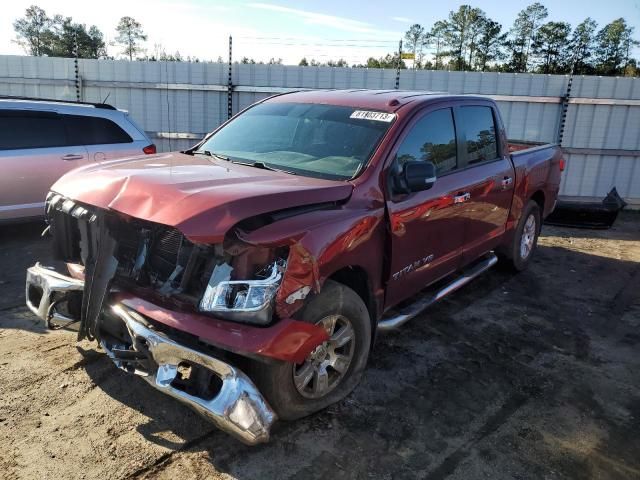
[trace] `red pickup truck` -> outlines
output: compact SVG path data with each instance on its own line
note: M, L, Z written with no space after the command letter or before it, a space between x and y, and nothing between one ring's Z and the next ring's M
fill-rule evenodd
M342 399L353 390L361 377L378 331L396 328L499 261L521 271L531 260L543 218L554 209L564 163L558 146L548 145L511 152L496 103L488 98L394 91L351 90L298 92L266 98L235 116L190 150L121 160L77 169L57 181L47 199L46 212L56 258L64 268L32 267L27 271L26 296L28 307L51 326L79 321L79 338L96 339L119 368L143 377L156 388L188 405L248 445L266 441L274 421L300 418Z

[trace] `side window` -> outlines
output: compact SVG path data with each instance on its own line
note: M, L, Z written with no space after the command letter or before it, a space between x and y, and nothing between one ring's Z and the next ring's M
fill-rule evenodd
M456 138L452 112L450 108L445 108L426 115L415 124L398 149L396 159L401 165L408 161L420 160L433 162L436 166L439 175L457 168Z
M67 141L63 123L59 116L53 113L26 111L0 111L0 150L8 150L55 147L65 146Z
M470 165L498 158L496 131L494 119L491 107L478 106L460 107L461 122L463 126L466 140L467 164Z
M64 115L67 132L69 139L69 145L93 145L106 144L131 143L133 140L124 130L111 120L103 118L90 116Z

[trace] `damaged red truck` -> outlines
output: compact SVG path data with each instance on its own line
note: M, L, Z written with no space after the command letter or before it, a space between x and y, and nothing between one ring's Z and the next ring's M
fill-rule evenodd
M47 199L46 213L58 266L35 265L27 271L27 306L50 325L79 321L79 338L95 339L119 368L142 376L155 388L183 402L249 445L268 440L273 422L303 417L339 400L352 391L363 374L377 331L395 328L500 261L520 271L530 262L542 221L554 208L564 162L559 147L546 145L511 153L496 104L488 98L411 92L354 90L298 92L271 97L255 104L228 121L190 150L109 162L77 169L57 181Z

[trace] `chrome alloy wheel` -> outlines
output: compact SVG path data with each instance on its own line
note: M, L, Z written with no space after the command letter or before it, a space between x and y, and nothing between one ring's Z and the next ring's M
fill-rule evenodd
M355 347L355 332L351 323L348 319L340 315L332 315L322 319L316 324L323 326L330 338L316 347L309 355L302 364L294 365L293 372L293 378L296 389L303 397L316 399L325 396L338 385L346 374L353 358Z
M520 251L520 255L523 260L527 258L531 253L533 249L536 233L537 228L535 216L532 214L530 214L527 219L524 226L521 238Z

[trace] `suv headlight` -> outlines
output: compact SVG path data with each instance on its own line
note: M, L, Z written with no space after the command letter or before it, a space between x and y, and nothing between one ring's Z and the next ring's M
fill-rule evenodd
M230 320L264 325L270 322L272 315L274 297L280 284L285 266L284 262L275 262L270 266L271 272L267 278L251 280L228 280L231 269L227 264L219 265L214 269L199 306L201 311L213 313L221 318Z

